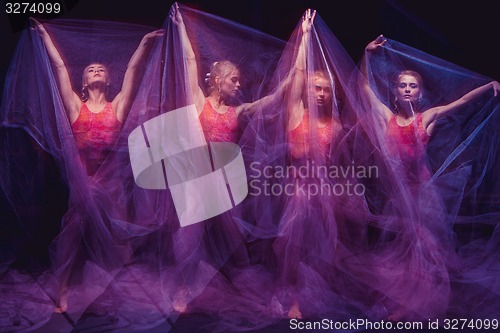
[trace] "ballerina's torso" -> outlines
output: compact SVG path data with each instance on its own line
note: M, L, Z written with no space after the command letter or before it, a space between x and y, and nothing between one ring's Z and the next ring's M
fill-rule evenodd
M89 176L95 173L102 163L111 149L117 138L121 128L121 124L118 120L114 111L112 108L112 104L108 102L100 112L92 112L85 103L82 103L79 115L75 122L71 125L76 144L81 158L85 165Z
M209 100L206 100L203 110L199 117L207 142L230 142L237 143L239 136L239 127L238 118L234 107L229 107L225 113L220 113L215 110Z

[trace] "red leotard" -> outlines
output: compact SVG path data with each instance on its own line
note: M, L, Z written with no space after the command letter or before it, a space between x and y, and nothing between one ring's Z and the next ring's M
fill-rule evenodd
M216 111L208 100L206 100L203 110L199 117L207 142L229 142L238 143L239 131L238 118L235 111L235 108L229 107L227 112L223 114L216 112Z
M94 175L106 157L115 141L121 128L121 124L118 120L115 113L112 108L112 104L108 102L100 112L96 113L91 112L85 103L82 103L79 115L76 121L71 125L76 143L81 159L85 166L89 175Z
M391 117L387 127L388 147L390 154L394 156L398 156L405 170L407 178L413 183L418 182L425 181L430 179L431 174L426 162L426 147L430 138L422 124L422 114L417 114L416 119L411 123L405 126L400 126L396 120L396 116Z
M331 122L328 122L326 126L322 127L315 127L314 138L310 133L310 128L309 113L305 112L301 121L297 127L290 132L289 144L291 155L294 159L300 159L308 156L310 152L311 137L316 141L315 147L320 156L327 156L329 152L329 146L333 136L333 127Z

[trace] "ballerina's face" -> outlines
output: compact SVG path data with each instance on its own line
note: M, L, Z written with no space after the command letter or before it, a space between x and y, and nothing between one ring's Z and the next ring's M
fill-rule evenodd
M107 69L104 65L96 63L88 65L85 70L83 75L84 79L84 84L89 85L90 85L97 82L101 82L107 85L109 84L109 78Z
M397 90L396 92L398 100L402 102L411 102L413 103L419 100L422 96L421 84L416 76L405 74L399 77L397 85Z
M240 90L241 85L240 82L240 74L239 70L235 68L235 69L231 70L228 75L225 76L222 81L220 87L221 91L224 95L232 97L236 97L238 94Z
M333 94L332 93L332 89L329 80L319 76L316 76L313 81L310 87L310 97L316 102L318 106L322 107L324 106L331 105L332 101Z

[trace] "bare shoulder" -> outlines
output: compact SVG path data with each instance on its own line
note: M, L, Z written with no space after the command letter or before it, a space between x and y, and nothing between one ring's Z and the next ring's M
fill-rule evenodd
M256 109L252 103L244 103L235 107L235 113L238 115L249 112L252 113L255 111L256 111Z
M73 124L78 118L80 114L80 111L84 103L85 102L82 102L80 98L75 94L75 98L73 103L72 104L69 108L68 112L68 116L70 124Z

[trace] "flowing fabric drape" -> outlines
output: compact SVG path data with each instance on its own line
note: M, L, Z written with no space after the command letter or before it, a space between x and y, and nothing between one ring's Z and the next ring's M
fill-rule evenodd
M21 37L7 77L1 111L2 133L2 190L16 215L1 223L11 224L24 231L28 242L37 238L36 230L46 228L59 229L50 247L50 266L35 271L30 268L15 269L16 255L14 251L2 261L2 285L11 287L3 295L2 326L14 330L35 329L47 323L63 293L67 303L65 317L68 323L64 329L71 330L85 312L105 316L113 329L143 329L156 326L169 318L176 319L174 306L180 290L184 302L188 303L205 292L206 300L221 304L212 311L226 308L224 290L232 291L227 275L231 267L241 268L232 259L245 245L243 235L233 221L234 210L217 217L219 221L204 221L191 226L181 227L169 188L153 190L138 186L135 182L127 139L133 130L158 116L193 103L186 74L185 55L176 30L167 17L163 27L165 34L154 42L142 75L141 83L115 143L108 149L106 158L94 175L89 176L82 164L69 121L62 103L56 79L44 45L36 30L28 28ZM239 65L245 77L242 100L250 101L263 95L268 88L270 77L284 43L275 38L219 17L181 6L189 34L196 49L202 82L212 62L227 58ZM118 93L129 59L144 35L154 28L122 23L93 21L53 20L43 24L60 52L70 73L72 84L77 93L81 86L81 72L90 63L102 63L108 68L112 81L111 99ZM40 192L48 194L47 173L56 175L52 181L61 187L61 218L39 219L35 211ZM233 227L224 233L224 223ZM192 133L184 133L184 139L189 140ZM29 134L29 139L22 140L24 132Z
M131 331L172 324L179 317L179 305L189 312L211 315L210 331L242 331L280 323L297 302L303 317L315 319L425 320L433 318L498 318L498 275L499 167L498 100L490 89L440 120L428 142L415 139L403 147L381 124L375 106L380 101L393 110L395 77L402 70L413 69L423 77L424 90L419 112L452 102L492 80L390 39L379 51L362 59L361 71L317 12L305 43L301 19L286 42L223 18L179 4L189 39L195 52L199 82L204 82L214 62L228 60L237 65L241 75L241 90L236 104L258 102L255 112L238 115L239 136L234 141L242 155L249 193L241 203L221 214L181 228L175 186L203 175L201 152L213 168L217 144L195 116L192 120L197 125L182 133L185 123L160 123L159 117L190 108L195 103L188 73L188 58L177 26L168 16L161 28L166 31L152 47L129 113L106 157L94 175L88 175L81 159L47 52L35 29L24 30L8 72L0 112L0 186L12 209L3 216L1 229L17 235L0 257L0 326L7 331L33 331L47 324L62 293L67 300L65 323L59 330L68 332L90 313L107 319L102 330ZM104 63L110 71L112 97L118 93L129 59L144 35L154 28L130 24L96 21L52 20L43 23L65 61L76 93L81 87L81 72L90 63ZM47 265L20 260L30 256L30 244L37 244L37 249L49 243ZM138 160L151 167L147 186L142 186L132 162ZM332 97L325 106L317 100L318 77L323 77ZM223 188L214 188L205 199L218 201L227 194L231 184L227 176ZM132 151L129 140L137 132L144 149L139 157ZM169 155L169 137L173 132L183 152ZM377 101L363 94L360 82L368 81ZM303 110L295 128L288 128L295 109ZM185 202L196 200L204 188L197 193L183 193Z
M357 83L368 81L374 94L363 94L363 88L358 85L362 107L357 111L359 122L354 141L355 158L358 162L377 166L380 173L378 179L370 184L367 199L372 212L377 216L368 252L362 255L366 266L361 272L370 266L371 287L385 297L384 304L399 319L444 317L489 318L494 314L498 301L496 272L498 267L496 251L498 247L498 181L495 176L498 163L498 98L490 88L438 120L430 138L421 129L422 114L433 107L442 106L458 100L471 91L493 80L388 38L383 47L374 52L367 51L359 66L367 70ZM419 72L423 81L422 97L415 106L415 120L405 129L409 139L390 133L396 121L397 110L395 106L397 77L404 69ZM388 125L383 125L380 120L379 101L395 113Z

